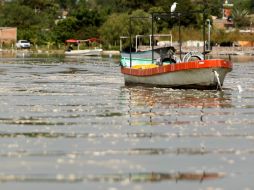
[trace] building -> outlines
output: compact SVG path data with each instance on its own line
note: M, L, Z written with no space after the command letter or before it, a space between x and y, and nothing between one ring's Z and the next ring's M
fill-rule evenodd
M1 47L5 44L15 44L17 40L17 28L13 27L0 27L0 43Z
M222 8L223 6L223 15L222 19L217 18L213 17L213 24L215 28L221 29L225 29L230 30L234 28L234 24L232 16L232 12L234 5L232 2L234 1L232 0L224 0L223 3Z
M223 6L223 19L225 19L229 21L233 20L232 19L232 10L234 5L229 0L225 0Z

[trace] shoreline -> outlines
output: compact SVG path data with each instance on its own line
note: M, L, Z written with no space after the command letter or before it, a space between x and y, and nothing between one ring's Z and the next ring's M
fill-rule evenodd
M206 55L247 55L251 56L254 55L254 47L224 47L214 46L210 52ZM183 51L185 52L196 51L203 52L203 47L198 48L194 47L183 47Z
M211 48L213 49L206 55L244 55L253 56L254 54L254 47L223 47L215 46ZM28 49L19 50L13 49L0 49L0 54L18 54L23 53L42 54L55 54L64 55L64 50L46 50L40 49L36 50L32 49L28 50ZM110 56L108 57L114 56L118 56L120 55L120 51L116 50L103 50L102 55L103 56ZM200 48L194 47L182 47L182 52L186 53L192 51L204 52L203 51L203 47L198 47Z

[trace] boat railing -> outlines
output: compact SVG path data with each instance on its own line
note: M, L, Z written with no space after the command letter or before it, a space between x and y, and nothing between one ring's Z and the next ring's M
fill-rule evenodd
M153 38L157 38L166 37L168 38L167 42L170 42L165 45L168 46L173 46L173 37L171 33L168 34L155 34L151 35L153 34L145 35L135 35L135 50L136 52L141 51L145 49L146 50L152 50L152 44ZM123 42L121 42L125 39L129 39L131 37L125 36L120 36L120 51L123 51ZM141 43L140 40L146 37L150 38L149 39L149 45L138 45ZM158 46L158 44L155 45L158 47L162 47L163 46Z
M164 17L177 19L179 32L179 60L183 61L184 60L188 60L192 57L196 57L199 59L206 59L205 54L207 53L207 49L206 45L207 43L206 38L206 34L207 14L207 6L205 5L203 9L199 10L184 12L153 12L150 17L130 17L129 24L130 22L130 29L129 33L130 35L129 37L125 37L123 38L128 38L130 43L129 42L130 50L129 54L130 60L130 68L132 65L132 51L133 47L132 44L133 40L132 35L132 23L134 19L151 19L152 31L150 36L149 34L150 40L150 44L152 52L151 59L153 61L155 57L154 53L155 45L157 45L155 42L155 38L156 34L154 32L154 25L157 19L160 18L164 18ZM182 44L181 25L182 19L184 15L191 14L203 14L203 52L199 54L195 52L189 51L183 60L182 56ZM135 43L136 50L134 51L138 51L137 44L138 44L138 40L139 38L145 36L143 35L136 35L135 40L136 45ZM210 22L209 25L209 33L208 40L210 40ZM172 34L171 36L171 45L172 43Z

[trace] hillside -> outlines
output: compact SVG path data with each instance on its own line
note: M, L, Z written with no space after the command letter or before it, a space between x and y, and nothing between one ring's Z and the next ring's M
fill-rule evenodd
M66 39L71 38L84 39L92 37L97 37L103 39L105 46L110 47L115 46L120 35L126 35L129 31L126 23L130 15L146 16L150 12L168 12L171 6L175 0L106 0L19 0L2 1L0 2L0 26L5 27L18 27L18 39L25 39L30 40L33 44L42 45L51 44L57 47L59 44L63 44ZM187 13L191 10L195 10L207 8L207 17L213 16L222 17L221 0L178 0L177 11ZM238 9L247 11L247 15L242 15L243 12L238 12L237 22L239 27L244 27L250 24L247 16L253 11L254 1L248 0L233 0ZM193 28L199 30L201 26L201 16L187 14L182 20L181 24L187 28ZM156 27L157 32L165 32L169 28L173 29L177 22L176 20L161 20ZM147 29L140 25L137 30L144 34Z

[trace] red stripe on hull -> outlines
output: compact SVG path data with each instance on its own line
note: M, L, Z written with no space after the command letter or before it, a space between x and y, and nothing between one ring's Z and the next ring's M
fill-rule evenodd
M122 67L121 70L122 73L127 75L138 76L149 76L161 74L166 73L174 72L184 70L194 69L209 68L227 68L232 69L232 63L228 61L220 59L212 59L210 60L202 60L189 62L173 64L165 65L154 68L144 69L139 69Z

